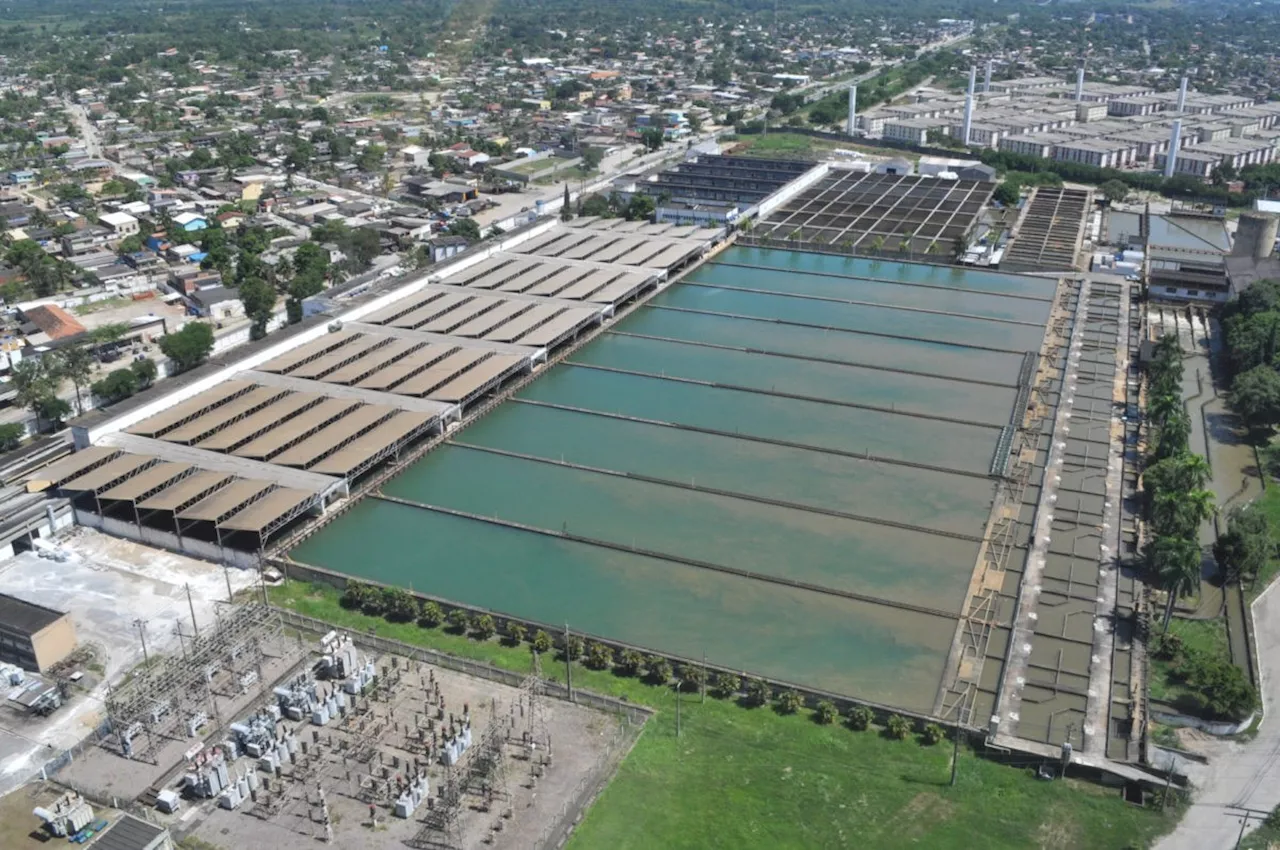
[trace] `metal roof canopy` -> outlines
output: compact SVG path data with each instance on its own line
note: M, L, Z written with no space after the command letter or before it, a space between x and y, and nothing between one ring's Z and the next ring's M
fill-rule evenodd
M545 305L535 307L513 320L487 334L485 338L498 342L506 343L526 335L535 328L545 324L566 311L558 305Z
M240 477L273 481L282 486L322 493L344 488L345 484L339 479L243 458L218 453L155 439L117 432L102 436L99 444L114 446L127 451L150 455L165 460L190 463L204 470L222 472Z
M155 436L168 429L179 426L189 419L200 415L229 400L234 396L252 389L252 384L242 381L228 380L141 421L125 429L130 433L146 436Z
M390 321L399 316L426 305L436 296L432 294L424 294L419 290L393 302L389 305L372 312L362 317L362 321L367 324L380 324Z
M440 283L448 285L464 286L471 289L493 289L513 279L538 269L541 264L534 258L521 256L478 277L469 277L465 272L445 279Z
M499 353L509 354L531 358L537 354L538 350L534 348L488 340L462 338L413 329L388 327L352 322L348 326L358 328L362 331L390 336L407 340L419 340L438 345L446 345L451 347L476 348ZM548 299L539 299L540 303L546 303Z
M464 295L460 294L446 295L436 292L428 292L428 297L420 305L409 311L400 313L397 317L382 323L387 326L401 328L414 328L427 323L455 309L465 303L475 294L471 293Z
M424 330L445 333L451 333L451 329L459 326L486 311L492 309L501 303L500 299L487 295L477 295L473 293L468 300L451 310L436 317L422 326Z
M237 396L230 401L194 418L185 424L162 435L161 439L169 442L190 443L197 442L238 419L253 413L284 395L284 391L277 387L267 386L258 386L246 393Z
M288 488L278 488L217 524L219 528L235 531L257 532L259 535L286 516L291 519L314 502L316 498L315 494Z
M92 468L106 463L120 454L120 449L102 446L89 446L32 473L26 480L28 492L38 492L73 478Z
M59 485L59 489L67 490L93 492L112 486L124 478L157 461L156 457L146 454L124 454L84 474Z
M426 342L398 339L392 339L390 343L367 353L353 362L334 371L325 376L325 383L353 384L383 368L407 357L426 346Z
M496 356L492 352L475 349L463 349L450 355L427 369L416 374L396 386L395 392L413 396L430 395L431 391L492 356Z
M322 473L346 476L357 474L356 470L373 464L390 452L399 442L430 427L432 420L424 415L404 412L381 423L371 430L358 436L354 441L316 463L313 468Z
M98 499L106 499L128 501L138 501L173 484L189 474L194 468L191 464L161 461L117 485L98 494Z
M359 338L321 356L286 372L292 377L308 379L321 379L324 374L342 367L356 360L387 342L384 337L369 337L362 335Z
M262 371L274 372L279 371L287 371L301 364L312 357L317 357L346 344L359 334L344 329L338 332L329 334L270 360L259 367Z
M173 483L151 496L137 503L136 507L141 510L175 511L203 498L209 493L231 481L234 477L226 473L203 470L198 471Z
M455 281L460 281L459 285L468 285L472 281L476 280L497 269L513 261L516 257L503 253L498 253L490 257L480 261L462 271L451 273L448 277Z
M430 393L433 398L458 403L464 402L472 395L487 388L493 382L504 378L509 374L522 368L525 362L518 358L500 355L495 355L467 370Z
M355 386L376 391L393 392L392 388L418 372L422 371L460 350L458 346L431 344L397 361L382 367L357 382Z
M262 373L247 372L243 374L261 383L295 391L314 393L337 399L349 399L369 404L388 406L400 409L429 414L439 417L447 414L452 409L449 405L423 400L407 399L401 396L357 387Z
M192 505L177 512L177 516L181 519L210 521L216 524L223 518L240 510L248 503L262 496L276 486L272 482L255 479L237 479Z
M519 340L520 342L542 346L554 345L562 335L575 331L580 326L585 326L598 316L597 311L579 309L577 310L568 310L551 321L534 329Z
M244 458L268 461L274 455L283 451L348 413L362 403L353 399L326 399L310 411L308 416L294 418L282 423L251 441L232 450L231 454Z
M273 464L306 468L328 455L341 449L353 439L372 429L384 420L396 415L399 411L395 408L378 405L367 405L356 409L273 458Z
M321 401L321 396L304 393L290 393L263 408L195 443L196 447L216 451L227 451L240 443L253 439L264 431L273 427Z
M503 324L513 320L520 314L532 309L532 305L523 302L507 301L454 329L451 333L458 336L471 337L484 336L487 332L497 329Z
M551 276L525 290L523 294L536 296L553 297L566 290L574 284L593 274L602 273L607 270L574 265L565 267Z

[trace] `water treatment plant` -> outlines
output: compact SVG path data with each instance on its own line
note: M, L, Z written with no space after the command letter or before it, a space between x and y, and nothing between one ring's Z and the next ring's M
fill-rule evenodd
M30 486L70 497L81 525L242 567L270 563L292 576L399 586L452 605L829 695L985 731L991 744L1049 756L1070 742L1080 760L1121 772L1138 758L1141 661L1132 648L1136 582L1117 562L1135 549L1120 508L1135 478L1125 455L1138 399L1130 360L1141 336L1127 281L1064 271L1027 274L850 255L849 238L911 242L901 250L926 255L967 235L990 197L990 184L846 172L826 163L809 168L757 206L755 229L740 236L717 229L592 218L539 222L405 280L333 290L307 303L308 320L286 339L261 343L233 362L209 365L163 397L144 397L76 424L78 452L38 473ZM1070 268L1089 203L1026 226Z

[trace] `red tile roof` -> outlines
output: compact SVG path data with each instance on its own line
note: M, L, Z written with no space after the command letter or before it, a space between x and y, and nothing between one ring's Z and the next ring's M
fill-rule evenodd
M52 339L63 339L86 332L86 328L73 316L57 305L41 305L23 311L24 318L35 325Z

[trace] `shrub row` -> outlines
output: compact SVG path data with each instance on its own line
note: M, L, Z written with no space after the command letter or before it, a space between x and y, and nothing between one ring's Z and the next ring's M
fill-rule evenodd
M532 630L517 620L497 621L491 614L472 614L461 608L446 611L432 600L421 601L407 590L348 581L339 602L344 608L400 623L415 622L424 629L445 626L448 631L483 642L498 636L508 646L528 645L534 653L543 654L555 651L560 659L579 663L592 670L611 671L616 675L635 678L655 687L673 687L680 692L706 692L719 699L735 699L741 706L753 708L769 705L780 715L796 714L807 705L803 694L788 688L774 689L766 680L722 671L708 677L708 670L696 664L674 664L662 655L646 655L632 648L616 649L598 641L586 641L575 635L553 637L543 629ZM908 738L918 725L899 714L889 715L881 731L887 737L899 740ZM853 706L843 718L849 728L860 731L872 728L876 714L866 706ZM843 717L835 703L823 698L812 706L812 720L821 725L832 725ZM920 742L933 746L947 735L938 723L919 723Z

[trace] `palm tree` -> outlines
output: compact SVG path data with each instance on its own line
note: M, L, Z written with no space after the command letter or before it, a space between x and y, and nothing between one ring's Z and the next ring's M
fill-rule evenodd
M1152 522L1156 535L1186 537L1194 537L1200 524L1213 516L1216 511L1215 494L1202 488L1188 491L1169 491L1157 493L1152 510Z
M1164 459L1148 467L1144 473L1144 489L1153 493L1170 491L1187 492L1205 487L1211 477L1211 471L1206 459L1202 456L1188 452L1182 452Z
M1185 412L1179 411L1171 415L1160 430L1154 455L1156 461L1187 452L1191 430L1190 420Z
M1159 536L1154 539L1147 553L1159 586L1167 592L1168 596L1164 618L1163 627L1166 633L1177 598L1191 592L1199 585L1201 573L1202 551L1198 542L1192 539L1179 537Z
M1185 412L1182 400L1178 394L1160 394L1151 396L1147 406L1148 419L1158 427L1163 427L1170 417L1179 412Z

